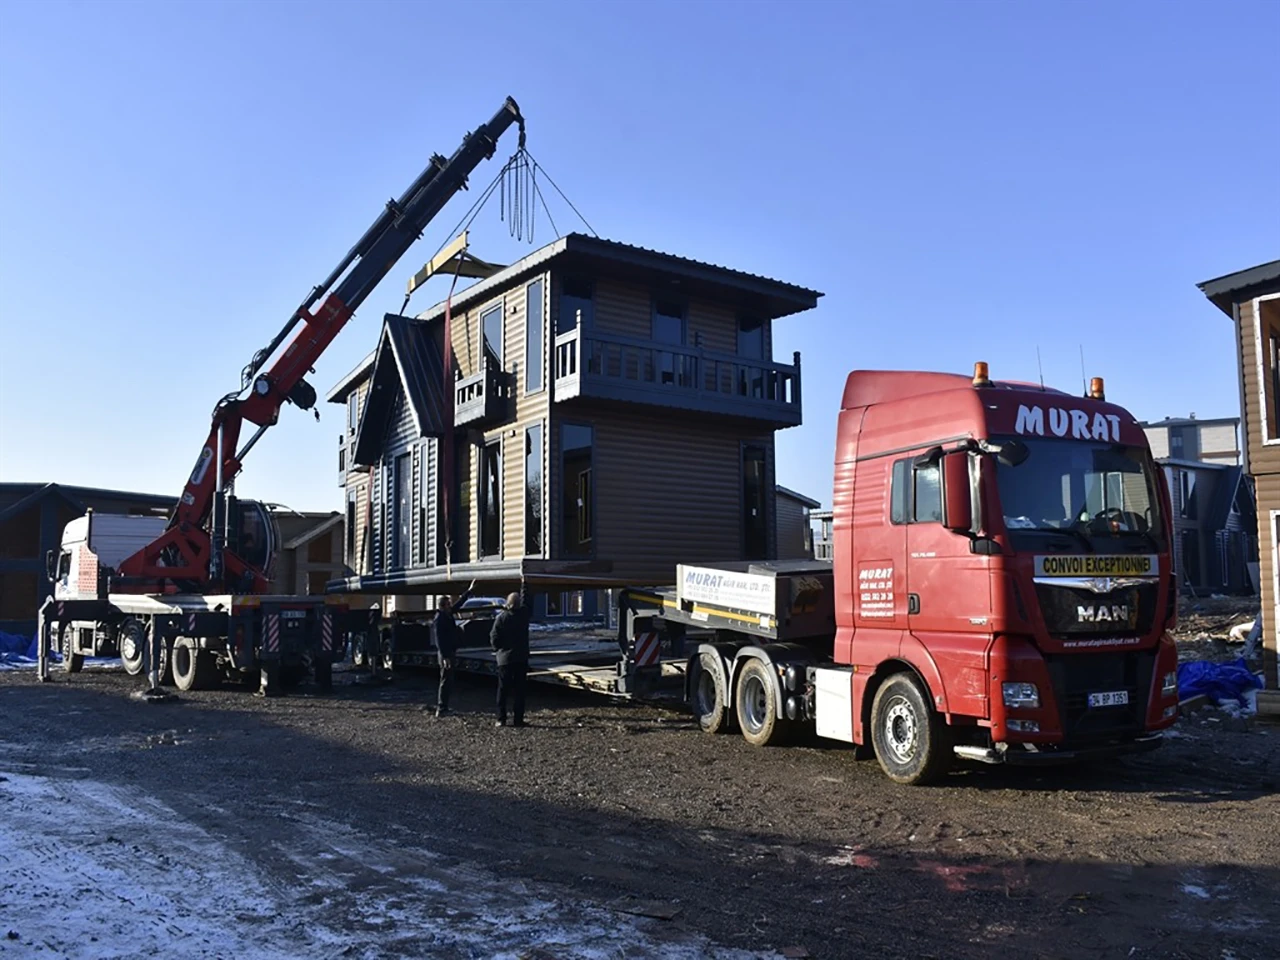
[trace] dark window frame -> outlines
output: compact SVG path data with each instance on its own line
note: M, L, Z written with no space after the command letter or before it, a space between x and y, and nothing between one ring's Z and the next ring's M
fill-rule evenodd
M359 425L360 403L360 394L358 390L354 390L348 397L348 401L347 432L348 436L354 436L358 430Z
M736 354L745 359L767 362L771 362L772 357L771 340L771 323L768 319L744 313L738 313L736 320ZM745 327L749 324L755 324L754 329L758 331L760 342L760 351L758 356L743 351L744 337L747 333Z
M505 297L487 306L478 312L478 323L480 342L480 361L483 366L488 340L486 333L486 319L490 317L496 312L499 319L499 339L498 348L494 353L500 369L505 369L505 318L506 314L505 303Z
M650 338L653 342L683 347L688 345L689 335L689 323L688 319L689 307L687 300L677 297L651 295ZM657 334L657 325L659 315L669 320L678 318L680 322L680 333L679 340L660 339ZM659 312L660 304L665 307L673 307L679 310L678 314Z
M740 482L739 486L740 500L740 545L742 556L749 560L769 560L769 500L770 496L769 471L769 451L767 445L757 442L742 442L740 446L739 462ZM760 476L759 508L761 512L758 522L759 547L758 556L753 555L753 536L749 529L748 506L748 452L759 450Z
M594 482L596 439L596 430L593 424L574 421L562 421L560 425L559 444L559 480L562 492L560 496L560 552L565 558L590 559L595 558L597 542L595 527L596 509L596 486ZM585 470L579 469L571 479L567 472L565 433L570 428L584 429L590 432L590 453ZM576 512L571 520L565 505L566 498L570 493L574 494ZM581 477L588 475L586 498L580 498L575 495L581 491ZM570 548L570 530L576 531L578 537ZM580 535L585 521L588 536L583 539ZM579 499L584 499L584 503L578 504Z
M590 330L594 325L594 316L597 297L597 285L594 278L586 274L568 273L560 275L557 289L556 334L558 336L577 328L576 317L568 317L563 307L565 300L569 298L586 303L588 308L583 315L582 330ZM567 284L582 284L585 289L589 290L589 296L583 297L576 293L572 294L566 293L565 288Z
M524 556L538 558L546 556L547 513L546 452L545 439L546 433L543 421L536 421L525 428L524 521ZM536 433L538 447L536 460L539 478L538 503L538 536L535 548L531 549L530 531L531 527L530 466L532 460L531 439Z
M480 454L478 458L478 488L477 559L481 561L502 559L504 542L503 505L504 482L502 440L498 437L479 446ZM489 487L486 481L486 463L491 451L496 451L496 480L497 508L495 512L497 525L496 536L496 551L486 551L486 517L489 505Z
M525 395L535 394L544 391L546 382L546 341L547 313L546 278L543 274L525 285ZM537 329L535 332L532 320L536 313L530 308L534 300L533 287L538 287L537 302Z

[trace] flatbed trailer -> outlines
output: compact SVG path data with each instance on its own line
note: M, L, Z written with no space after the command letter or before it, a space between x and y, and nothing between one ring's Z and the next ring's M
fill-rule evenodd
M170 681L183 691L213 686L222 681L258 680L260 694L269 695L311 670L322 691L331 688L332 664L345 656L345 636L368 628L376 612L361 607L355 597L238 594L110 594L99 599L48 599L39 612L38 669L41 680L48 681L52 650L60 652L64 669L73 675L81 670L85 657L119 656L128 674L149 674L153 689Z

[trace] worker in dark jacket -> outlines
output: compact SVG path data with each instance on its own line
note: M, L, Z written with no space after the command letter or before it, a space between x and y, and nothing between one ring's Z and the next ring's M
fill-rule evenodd
M495 652L498 671L497 708L497 726L506 726L508 701L511 701L514 727L525 727L525 694L529 655L529 627L531 612L526 594L522 591L507 596L505 606L496 619L491 630L491 647Z
M449 700L452 688L456 653L462 638L462 632L456 620L456 612L471 595L477 583L473 580L465 592L456 598L445 596L438 598L438 608L433 621L433 629L438 655L440 673L436 717L449 715Z

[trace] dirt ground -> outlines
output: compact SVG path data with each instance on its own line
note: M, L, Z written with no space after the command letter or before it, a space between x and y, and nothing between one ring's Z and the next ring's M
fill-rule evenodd
M1273 958L1280 955L1276 891L1280 889L1280 726L1205 712L1181 721L1161 751L1104 765L1043 772L963 765L939 788L899 788L843 746L754 749L736 736L704 736L679 712L533 685L529 729L493 728L491 680L463 679L456 693L457 716L436 720L429 674L374 686L343 670L327 698L306 690L264 702L239 689L187 693L171 704L144 705L128 697L140 684L119 671L91 670L44 685L26 670L0 673L0 832L28 780L27 827L60 834L52 840L9 836L10 860L44 842L33 863L54 862L77 848L131 843L163 820L179 820L248 862L272 892L268 907L204 906L185 897L226 885L182 837L161 866L174 878L164 908L185 917L155 956L222 956L217 947L183 949L205 909L227 911L221 925L265 925L257 956L504 957L714 956L722 948L817 957ZM58 936L68 904L45 902L38 916L16 906L35 867L0 882L0 956L115 956ZM514 885L483 911L458 898L441 908L439 892L479 872ZM567 910L615 937L610 946L531 935ZM423 931L427 914L480 931L469 941ZM111 893L126 921L137 897ZM561 906L531 916L516 900ZM109 887L118 863L93 884ZM620 929L638 948L616 945Z

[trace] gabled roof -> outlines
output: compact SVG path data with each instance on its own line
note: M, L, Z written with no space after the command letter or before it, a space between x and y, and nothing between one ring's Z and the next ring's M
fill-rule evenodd
M90 504L117 501L139 502L157 510L171 509L176 501L175 497L115 490L59 484L53 482L41 483L6 482L0 484L0 498L19 497L16 501L0 508L0 521L16 516L44 498L52 496L59 498L75 510L82 514Z
M443 325L420 321L394 314L387 314L372 369L372 385L361 416L352 460L358 465L370 465L378 461L388 419L393 411L395 398L403 389L420 436L443 436L445 432L445 397L443 353Z
M344 516L337 511L326 515L321 515L318 521L303 529L283 544L283 549L295 549L308 543L320 535L343 522Z
M553 261L572 261L585 266L593 266L671 283L682 284L731 300L750 298L758 312L769 320L814 308L822 293L797 285L738 270L610 240L578 234L569 234L532 253L488 278L453 295L452 310L461 310L510 286L523 275L546 268ZM419 315L418 319L433 319L443 316L446 303L442 301Z
M1255 288L1274 287L1280 288L1280 260L1273 261L1239 271L1197 284L1202 293L1225 313L1230 316L1232 304L1238 299L1233 295L1255 292ZM1256 290L1256 292L1272 292L1269 290Z
M1209 530L1219 530L1225 528L1231 508L1236 499L1244 473L1242 467L1228 467L1226 471L1215 485L1214 497L1206 512L1205 525Z

